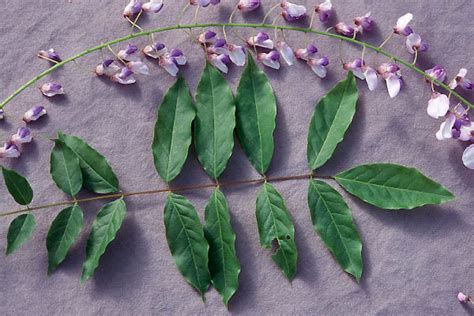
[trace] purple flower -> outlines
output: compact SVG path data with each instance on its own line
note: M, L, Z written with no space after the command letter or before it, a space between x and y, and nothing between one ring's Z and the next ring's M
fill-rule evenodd
M212 65L221 71L221 72L226 73L228 72L228 63L229 65L231 61L230 57L224 54L219 55L215 54L210 54L209 56L209 60Z
M158 13L162 8L163 6L163 0L151 0L148 2L143 4L142 7L143 11L148 12Z
M427 74L433 79L442 82L444 82L446 78L446 71L439 65L435 65L434 67L427 70L424 72Z
M273 50L268 53L259 53L257 56L257 60L262 61L264 65L274 69L280 69L280 64L279 59L280 61L280 55L277 51Z
M29 143L31 142L33 138L31 132L31 130L25 127L20 127L17 131L17 133L13 135L12 134L11 141L12 142L18 146L25 143Z
M64 94L65 93L63 88L62 85L61 85L57 83L44 83L40 88L40 92L41 90L42 94L48 97L52 97L60 94Z
M14 142L8 141L10 142L5 143L3 147L0 147L0 158L16 158L20 157L21 154L19 149L18 146L13 143Z
M446 115L449 110L450 105L448 97L446 95L435 92L434 92L431 97L431 98L428 103L427 111L428 115L432 117L437 119Z
M259 32L256 36L250 37L247 42L250 46L256 46L265 48L269 49L273 49L274 45L273 41L269 38L268 34L264 32Z
M291 22L298 20L302 18L306 15L306 9L304 6L295 4L292 3L284 0L281 1L281 6L283 10L282 15L285 19L286 21Z
M295 53L296 58L301 59L307 61L311 58L313 58L318 51L317 47L315 45L311 44L304 49L298 49Z
M246 56L245 49L241 46L230 44L228 46L230 60L236 65L239 66L244 66L246 61Z
M363 16L360 17L356 17L354 20L354 24L356 25L357 29L358 32L362 33L365 31L367 32L372 30L375 23L372 17L370 15L372 14L369 12Z
M166 47L163 43L158 42L152 45L146 45L143 50L143 52L145 55L155 59L157 59L161 56L168 52L168 51Z
M325 2L320 4L315 7L315 11L319 16L320 21L324 23L328 21L332 13L332 4L330 0L326 0Z
M352 37L355 35L355 31L353 27L343 22L340 22L334 26L335 31L339 34L348 37Z
M220 0L190 0L190 5L197 5L202 7L206 7L210 5L216 5L220 3Z
M172 49L170 55L172 57L174 62L178 65L185 65L187 61L187 59L183 52L179 49Z
M0 120L3 120L5 116L4 111L3 109L0 109Z
M123 14L124 17L127 17L131 19L134 19L138 13L142 10L142 2L139 0L131 0L126 6L124 9Z
M327 57L323 57L318 59L314 58L310 58L307 62L307 63L311 68L314 73L321 78L325 78L327 74L327 68L326 68L329 64L329 60Z
M41 116L46 115L47 113L46 109L42 106L40 105L36 105L26 112L25 113L23 117L23 120L27 123L38 120Z
M377 72L372 68L368 66L366 66L365 69L364 74L366 82L370 91L374 91L377 88L378 84L378 79Z
M449 87L454 90L457 86L461 86L463 89L467 90L471 90L474 88L474 84L468 79L464 78L467 74L467 69L463 68L461 68L458 73L455 79L454 79L450 82Z
M292 65L296 62L295 55L293 51L289 45L285 42L283 41L279 41L276 43L276 47L281 56L288 66Z
M344 63L342 67L346 70L351 70L356 77L362 80L365 80L365 62L361 58L357 58L353 60L355 61Z
M260 0L239 0L237 7L240 11L244 12L248 12L256 10L260 5Z
M413 31L409 25L408 25L413 18L413 14L409 13L407 13L398 19L396 25L393 30L394 33L405 36L407 36L414 32Z
M111 80L118 83L126 85L128 84L132 84L136 82L136 80L133 75L134 75L133 71L132 71L126 67L123 67L120 72L111 77Z
M149 75L149 69L147 65L140 61L131 61L126 64L126 67L134 73L142 74L145 75Z
M202 44L212 44L215 42L216 38L216 33L212 31L206 31L198 36L198 41Z
M469 141L473 140L474 132L474 124L469 120L466 109L463 105L459 103L458 105L451 109L449 114L447 116L445 122L441 123L439 131L435 134L438 140L442 140L454 138L463 141Z
M138 61L138 57L134 54L138 51L138 47L134 45L127 45L127 46L124 50L120 50L117 54L117 56L121 59L125 61Z
M401 88L402 82L400 70L398 66L394 64L390 63L384 63L378 67L377 71L382 77L386 82L387 87L390 97L393 98L398 95Z
M415 51L422 52L426 51L428 49L428 45L421 38L421 36L415 33L411 33L411 34L407 36L406 42L406 46L409 53L411 54L415 54Z
M100 76L104 75L108 77L111 77L116 74L120 71L120 67L117 65L115 65L113 60L112 59L108 59L103 62L97 66L96 67L95 71L96 75Z
M47 51L41 50L38 52L38 57L51 60L56 62L60 62L62 61L60 57L57 53L53 48L51 48Z
M159 65L167 71L170 75L175 76L176 76L179 70L178 65L185 65L187 61L187 60L185 56L181 50L177 49L172 49L170 53L167 53L160 57L159 64Z
M473 144L469 146L468 146L463 153L462 158L463 163L466 167L470 169L474 169L474 144ZM472 298L468 296L467 296L460 292L457 297L458 297L458 300L462 303L472 302Z
M226 41L223 39L218 39L214 42L215 43L207 48L207 52L210 54L224 54L228 55L229 53Z

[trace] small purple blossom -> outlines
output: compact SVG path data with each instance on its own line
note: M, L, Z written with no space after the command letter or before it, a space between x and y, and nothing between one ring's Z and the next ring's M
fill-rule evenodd
M264 65L277 70L280 69L280 55L277 51L273 50L268 53L261 53L257 54L257 60L261 61Z
M110 59L108 59L103 62L97 66L96 67L95 72L97 76L102 76L104 75L108 77L112 77L120 71L120 67L118 65L114 64L114 60Z
M427 50L428 46L425 41L422 40L420 35L419 35L415 33L411 33L411 34L407 36L406 42L406 46L409 53L411 54L415 54L415 51L419 52L423 52Z
M241 46L230 44L228 46L230 60L236 65L239 66L244 66L246 61L246 56L245 49Z
M56 62L60 62L62 61L60 57L57 53L53 48L51 48L47 51L41 50L38 52L38 57L41 58L50 60Z
M323 23L327 22L329 19L332 13L332 4L330 0L326 0L325 2L320 4L315 7L315 11L319 16L320 21Z
M353 37L356 33L353 27L343 22L339 22L341 23L337 23L334 27L334 30L339 34L348 37Z
M435 92L434 92L431 97L428 103L427 111L428 115L432 117L437 119L446 115L449 110L450 106L449 100L447 96L446 95Z
M435 65L434 67L426 70L425 73L429 75L432 79L442 82L446 81L445 80L447 75L445 70L439 65Z
M474 88L474 84L468 79L464 78L467 74L467 69L463 68L461 68L458 73L456 77L450 82L449 86L452 90L459 86L466 90L471 90Z
M136 16L136 15L140 13L142 9L142 1L138 0L131 0L126 6L124 9L123 14L123 16L130 19L134 19Z
M286 21L291 22L301 19L306 15L306 7L301 5L294 4L288 1L284 0L281 1L281 6L283 10L282 15Z
M3 147L0 147L0 158L16 158L20 157L21 153L18 146L12 142L10 141L6 143L5 143Z
M247 42L250 46L256 46L269 49L273 49L274 45L273 41L270 38L267 33L263 32L259 32L256 36L250 37Z
M259 6L260 8L260 0L239 0L237 7L241 12L248 12L256 10Z
M163 43L159 42L157 42L152 45L146 45L143 50L143 53L147 56L152 58L157 59L161 56L168 52L167 48L166 47Z
M311 44L310 44L304 49L300 49L296 50L295 54L296 58L307 61L311 58L313 58L318 51L317 47L315 45Z
M207 52L210 54L224 54L228 55L229 54L228 50L227 43L224 39L218 39L214 42L215 43L207 48Z
M283 41L279 41L276 43L276 47L279 53L288 66L289 66L293 65L296 61L295 55L293 51L289 45L285 42Z
M398 19L396 25L393 30L394 33L405 36L407 36L414 32L413 31L411 27L408 25L411 21L413 18L413 14L409 13L407 13Z
M371 12L369 12L364 15L365 16L357 17L354 19L354 23L356 26L358 32L363 33L364 31L367 32L371 31L373 28L375 23L373 19L370 15L371 15Z
M454 138L463 141L469 141L473 140L474 134L474 125L469 119L466 108L460 103L458 105L451 109L444 122L440 125L440 129L436 134L437 140L442 140Z
M12 142L18 146L22 145L20 144L30 143L32 140L33 139L32 134L30 129L25 127L20 127L17 131L17 133L13 135L12 134L11 141Z
M26 112L25 113L23 117L23 120L27 123L38 120L40 117L47 114L47 112L44 106L38 105L36 105Z
M51 83L47 83L43 84L40 88L40 90L44 96L51 97L58 95L63 94L65 93L63 88L62 85L52 82Z
M329 64L329 60L327 57L323 57L318 59L316 58L310 58L307 62L307 63L311 68L314 73L319 77L321 78L325 78L327 74L327 68L326 68Z
M393 98L397 96L401 88L402 82L402 77L400 72L400 68L396 65L392 63L384 63L377 68L377 72L381 75L383 79L385 79L390 98Z
M117 54L118 58L119 58L125 61L138 61L138 57L134 54L138 51L138 47L135 45L127 45L127 46L124 50L120 50Z
M111 77L111 80L118 83L126 85L135 83L137 81L136 80L133 75L134 75L134 72L126 67L123 67L120 72Z
M219 55L215 54L210 54L209 56L209 60L212 65L221 71L221 72L226 73L228 72L228 66L231 62L231 61L230 57L224 54Z
M212 31L206 31L198 36L198 41L202 44L213 44L216 40L216 33Z
M184 65L187 63L187 59L183 52L179 49L172 49L170 53L171 58L173 58L173 61L178 65Z
M201 7L206 7L210 5L216 5L220 3L220 0L190 0L190 5L197 5Z
M365 80L365 73L364 75L365 69L365 62L361 58L357 58L352 61L353 62L348 62L343 64L343 68L346 70L351 70L356 77L362 80Z
M152 12L153 13L158 13L163 7L163 0L150 0L150 1L143 4L142 7L143 11L147 12L148 13Z

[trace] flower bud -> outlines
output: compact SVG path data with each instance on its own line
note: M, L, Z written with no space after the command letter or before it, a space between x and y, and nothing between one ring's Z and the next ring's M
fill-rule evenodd
M64 94L65 93L63 88L60 84L56 83L44 83L40 88L40 92L41 90L42 94L48 97L52 97L60 94Z
M306 9L305 7L301 5L297 5L287 1L283 0L282 2L281 0L281 6L283 10L282 15L285 19L286 21L291 22L298 20L302 18L306 15Z
M44 107L40 105L36 105L26 112L25 113L23 117L23 120L27 123L38 120L40 117L47 114L47 112Z
M339 34L348 37L353 37L355 33L355 31L353 27L343 22L340 22L334 26L334 30Z
M31 132L31 130L25 127L22 127L18 129L16 134L12 135L11 139L11 143L12 142L18 146L25 143L29 143L31 142L33 138Z
M13 143L14 142L8 141L10 142L5 143L3 147L0 147L0 158L16 158L20 157L21 154L19 149L18 146Z
M319 16L320 21L324 23L328 21L332 13L332 4L330 0L326 0L325 2L320 4L315 7L315 11Z
M370 31L372 30L374 25L374 21L372 17L370 16L371 14L369 11L368 13L361 17L356 17L354 20L354 24L356 25L358 32Z
M124 17L127 17L131 19L135 18L138 13L142 10L142 2L139 0L131 0L126 6L124 9L123 14Z
M256 10L260 5L260 0L239 0L237 7L241 12L248 12Z

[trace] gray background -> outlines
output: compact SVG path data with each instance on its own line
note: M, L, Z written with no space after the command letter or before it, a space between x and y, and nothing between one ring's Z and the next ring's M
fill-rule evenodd
M255 218L255 199L258 186L250 185L224 190L231 208L233 225L237 235L237 249L242 267L239 290L230 304L230 314L469 314L473 310L461 306L454 297L459 290L474 293L473 233L474 221L472 214L474 173L464 168L461 161L463 145L454 141L439 142L434 136L441 122L427 116L426 107L431 90L421 77L406 69L402 69L406 84L397 99L390 100L383 82L373 94L359 81L361 97L353 124L332 160L319 173L329 175L361 163L390 162L414 166L441 182L458 196L456 201L440 207L425 207L411 212L378 210L352 198L347 199L363 241L364 274L359 285L341 270L312 229L306 201L307 181L276 182L294 219L299 256L297 277L290 285L270 259L270 252L260 249ZM87 226L66 260L54 275L47 277L47 258L45 243L48 226L60 209L53 208L36 212L38 223L33 239L11 257L0 256L0 314L222 314L227 312L215 290L209 290L206 305L178 273L167 248L162 217L165 194L127 199L128 214L120 232L103 257L93 279L81 286L79 280L90 223L102 203L84 203ZM51 143L43 135L52 135L59 129L82 137L106 155L119 177L124 192L165 187L154 170L150 148L157 104L174 79L149 61L152 77L141 76L134 86L121 86L96 78L89 72L102 58L95 53L79 60L79 65L70 64L40 82L57 81L65 86L67 96L47 100L32 86L6 107L9 119L0 123L0 139L7 139L21 123L22 113L36 103L44 104L49 112L48 116L31 125L36 138L19 160L2 162L30 178L35 193L34 206L67 198L54 185L48 174ZM120 16L126 1L96 1L89 0L35 1L11 1L2 7L0 94L2 98L47 67L47 63L34 57L38 50L54 47L64 58L99 43L129 33L129 24ZM379 44L402 14L410 11L416 16L412 25L430 44L430 50L420 57L420 67L427 68L441 62L451 77L464 65L474 78L472 32L474 25L472 4L470 0L436 1L335 1L336 15L331 24L338 20L350 22L353 17L371 11L378 24L374 32L363 38ZM331 59L330 76L322 82L302 63L276 71L265 69L277 94L278 110L275 153L268 175L273 176L307 173L306 152L306 134L314 103L345 75L338 62L338 42L323 37L288 32L287 36L294 49L312 42ZM188 55L189 65L184 68L184 75L194 91L204 62L202 53L180 30L155 36L170 47L180 47ZM238 144L221 181L253 178L257 177ZM183 2L169 0L161 13L145 17L139 22L145 29L174 24ZM184 169L174 186L210 183L192 151ZM201 10L200 21L226 21L234 1L223 1L222 5ZM201 217L210 189L185 193L195 205ZM409 59L402 37L395 37L385 48ZM0 185L1 212L18 208ZM235 91L241 69L233 67L227 78ZM1 241L4 245L10 217L0 217ZM351 45L343 44L346 60L359 55ZM244 16L245 21L261 21L264 10ZM239 33L248 37L253 31L244 28ZM192 14L190 10L182 20L190 22ZM134 42L143 46L147 40L143 38ZM373 55L368 55L368 62L378 61ZM313 7L315 1L299 1ZM270 7L271 1L264 1L265 10Z

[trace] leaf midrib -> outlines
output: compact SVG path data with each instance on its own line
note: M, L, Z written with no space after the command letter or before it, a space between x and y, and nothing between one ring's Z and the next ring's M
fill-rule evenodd
M65 172L67 177L67 183L68 181L70 192L68 193L72 196L74 195L73 190L72 181L71 183L70 175L66 159L64 155L64 151L62 150L60 150L62 160L63 160ZM65 145L59 145L62 146L67 146Z
M259 139L259 144L260 164L260 168L259 172L263 173L265 172L264 168L263 157L263 142L260 121L259 111L257 103L256 94L255 84L253 74L254 70L256 73L256 76L260 75L257 70L255 71L255 66L252 61L252 63L249 63L249 67L250 79L252 91L253 104L255 105L256 117L257 127Z
M182 87L180 82L178 88L176 100L176 101L173 113L173 124L172 128L171 133L170 145L168 149L169 150L166 165L166 177L165 181L168 182L170 181L170 172L169 168L172 154L173 150L175 132L176 120L176 114L178 109L178 105L180 104L181 91Z

